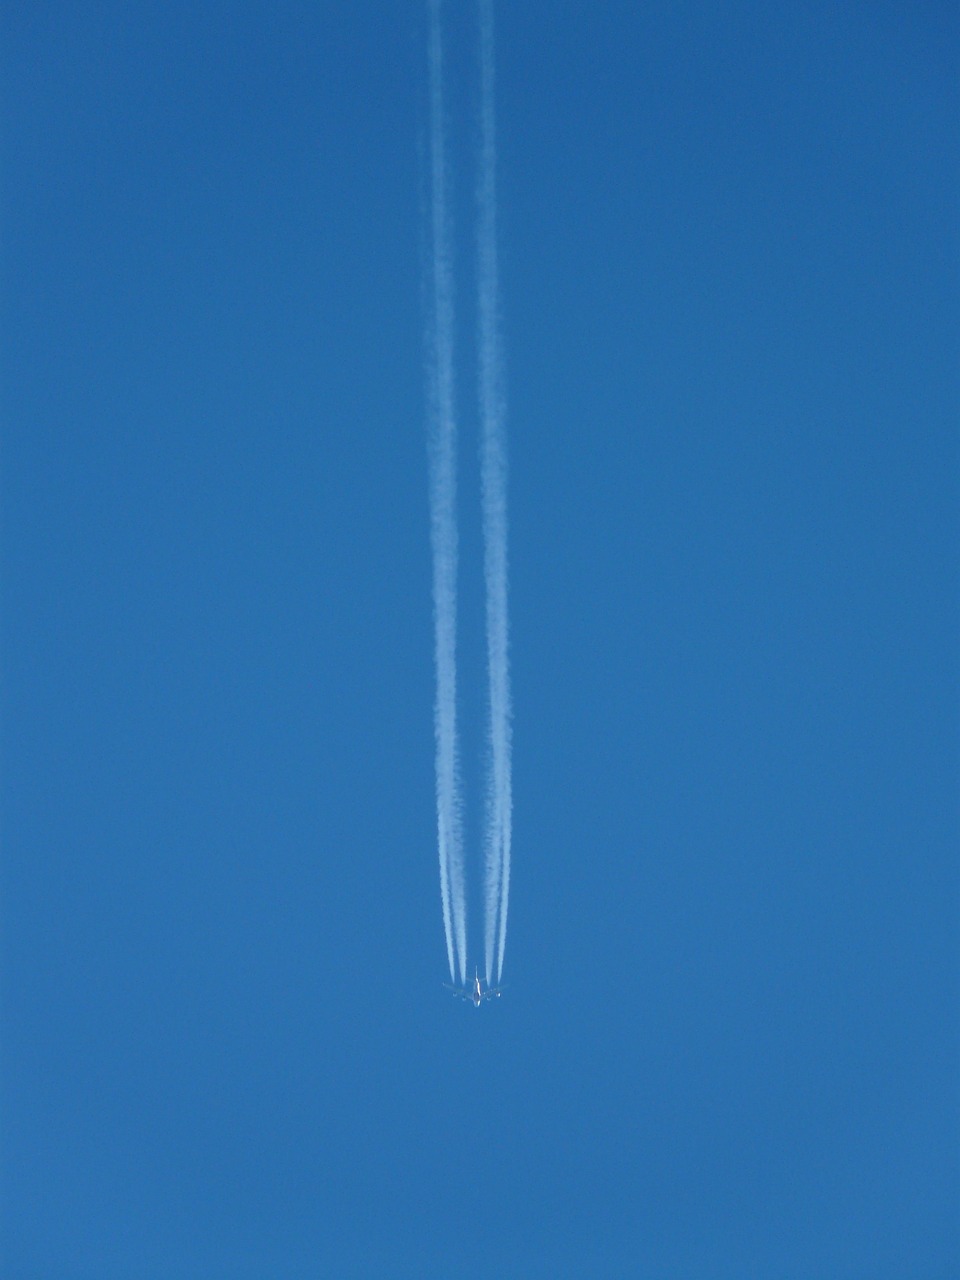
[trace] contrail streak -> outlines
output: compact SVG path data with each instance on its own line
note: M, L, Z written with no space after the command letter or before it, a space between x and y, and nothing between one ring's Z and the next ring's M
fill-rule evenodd
M481 465L488 672L489 725L485 877L485 963L487 983L491 982L496 944L496 982L502 974L506 936L509 889L512 813L511 752L511 704L508 637L507 470L505 443L505 398L499 322L499 297L496 214L496 149L495 144L493 0L480 0L480 70L481 76L480 155L478 195L478 248L479 395L481 424Z
M457 530L456 521L456 423L454 411L453 324L453 294L444 141L440 0L430 0L429 60L431 205L431 288L427 368L436 689L434 717L435 731L437 822L442 907L450 976L455 982L454 948L461 982L466 982L466 919L462 827L456 707Z

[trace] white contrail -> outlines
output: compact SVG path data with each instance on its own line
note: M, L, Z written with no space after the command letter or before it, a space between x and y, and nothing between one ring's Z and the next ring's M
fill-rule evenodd
M454 945L461 983L466 981L466 919L456 702L457 527L456 522L456 423L454 411L453 332L453 295L444 142L440 0L430 0L429 65L430 89L431 245L431 290L428 341L428 393L431 522L436 683L435 722L437 819L442 906L450 975L455 982Z
M496 169L492 0L480 0L480 65L481 77L480 156L478 194L479 393L481 424L481 468L489 693L489 749L487 799L485 881L485 965L488 984L492 978L495 940L497 953L496 976L499 983L503 965L509 892L512 812L511 765L511 704L508 643L507 470L504 434L505 402L500 335L496 211Z

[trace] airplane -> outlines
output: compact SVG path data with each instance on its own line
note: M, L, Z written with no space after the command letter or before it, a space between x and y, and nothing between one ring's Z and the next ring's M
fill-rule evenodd
M478 975L478 971L475 967L475 977L471 988L457 987L447 983L443 984L459 998L472 1002L477 1009L484 1000L501 997L503 987L483 987Z

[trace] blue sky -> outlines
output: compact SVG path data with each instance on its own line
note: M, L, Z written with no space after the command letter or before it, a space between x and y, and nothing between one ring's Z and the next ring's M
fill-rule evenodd
M511 613L514 696L514 862L503 1000L477 1011L449 999L436 867L422 285L426 180L426 14L421 4L174 3L8 6L2 17L0 567L0 1262L9 1280L114 1280L359 1277L952 1277L960 1267L958 860L957 11L947 3L496 6L503 335L509 390ZM457 278L462 568L460 662L472 955L478 960L484 668L474 357L475 8L445 4Z

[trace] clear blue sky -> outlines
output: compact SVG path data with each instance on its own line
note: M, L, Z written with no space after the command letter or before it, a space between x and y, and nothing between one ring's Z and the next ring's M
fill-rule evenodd
M448 997L435 851L430 586L421 293L426 124L426 8L411 3L119 3L6 5L0 23L0 418L0 1270L6 1280L304 1280L635 1277L645 1280L946 1280L960 1274L960 1039L958 357L958 10L949 3L499 4L497 40L502 291L509 398L512 650L515 703L514 868L503 999L476 1011ZM455 176L463 562L461 666L468 838L477 870L483 671L473 354L474 5L447 3L451 159Z

